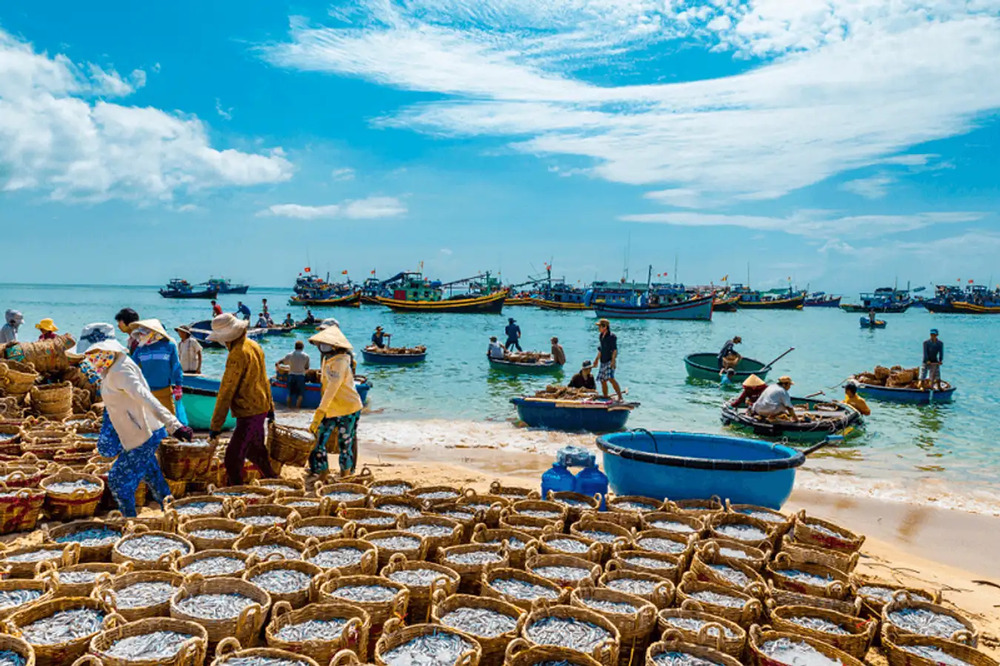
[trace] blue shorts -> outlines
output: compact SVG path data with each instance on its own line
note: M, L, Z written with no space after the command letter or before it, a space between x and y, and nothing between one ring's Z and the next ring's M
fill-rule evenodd
M293 399L304 396L304 394L306 379L305 375L289 375L287 383L288 387L289 396Z
M610 363L601 363L599 369L596 380L604 382L615 378L615 371Z

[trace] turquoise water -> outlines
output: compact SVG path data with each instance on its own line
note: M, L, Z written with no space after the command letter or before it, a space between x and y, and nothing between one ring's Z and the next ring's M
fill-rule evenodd
M843 396L839 385L849 374L878 365L916 367L921 360L921 344L931 327L939 327L946 349L943 377L959 387L953 404L930 407L870 403L874 411L863 430L840 450L822 453L828 469L862 479L901 478L913 483L944 481L967 492L996 490L1000 461L995 424L1000 386L993 351L1000 318L931 314L921 309L886 317L889 327L876 331L860 330L857 315L822 308L799 311L716 313L713 322L625 321L612 323L619 339L618 378L633 400L641 402L629 426L723 433L718 408L725 396L718 387L692 384L687 380L682 358L691 352L716 351L729 336L742 335L742 354L766 362L793 346L797 349L779 362L770 379L788 373L795 381L794 396L824 390L830 398ZM565 348L570 369L595 356L597 339L593 312L546 312L532 308L510 308L502 315L394 314L381 307L366 306L359 309L313 310L319 316L336 316L350 339L361 348L377 323L393 334L392 345L428 345L428 361L420 366L400 368L358 366L375 384L370 398L378 419L449 419L465 421L511 421L516 414L508 398L569 377L511 377L489 369L484 355L490 334L502 337L507 315L516 317L522 328L524 348L548 350L550 337L557 334ZM210 317L208 301L173 301L160 298L154 288L0 285L0 309L17 308L26 315L21 338L34 338L33 323L51 316L62 329L78 335L84 323L111 320L120 307L131 306L143 316L158 317L169 327ZM289 290L260 290L241 298L257 313L261 297L268 297L275 320L284 318ZM262 343L271 363L292 349L293 337L273 336ZM207 350L204 374L221 375L225 352ZM239 297L222 297L219 302L232 311ZM303 308L290 308L296 318L304 316Z

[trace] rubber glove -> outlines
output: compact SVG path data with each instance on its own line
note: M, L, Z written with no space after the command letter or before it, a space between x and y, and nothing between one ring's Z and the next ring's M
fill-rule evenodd
M188 426L183 426L177 429L173 434L173 437L179 440L190 442L193 440L193 430Z

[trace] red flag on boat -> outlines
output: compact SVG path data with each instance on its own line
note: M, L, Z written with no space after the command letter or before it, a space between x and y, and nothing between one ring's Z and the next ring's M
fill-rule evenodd
M311 272L311 268L309 267L305 267L304 270L305 273L309 273Z
M969 284L973 284L974 282L975 281L971 279L969 280L968 281Z
M343 270L342 273L342 275L347 275L348 273L348 271L347 270Z
M374 275L376 274L376 270L374 268L371 272L371 275L375 276Z

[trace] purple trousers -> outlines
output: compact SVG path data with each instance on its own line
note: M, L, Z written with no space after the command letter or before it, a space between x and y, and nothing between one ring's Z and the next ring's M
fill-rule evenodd
M272 469L268 452L265 442L265 425L267 413L248 417L237 417L236 426L226 450L224 461L228 479L230 485L242 485L244 463L248 459L259 468L265 478L273 478L277 476Z

